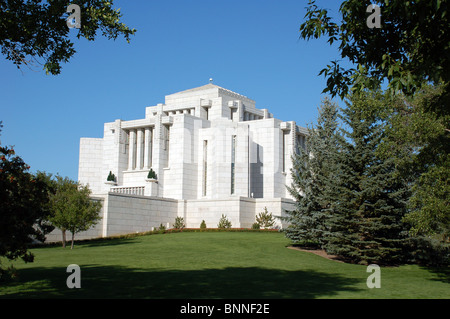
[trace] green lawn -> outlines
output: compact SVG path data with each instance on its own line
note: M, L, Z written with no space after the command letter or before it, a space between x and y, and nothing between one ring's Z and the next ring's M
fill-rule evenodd
M448 272L429 269L415 265L381 268L381 288L369 289L366 284L367 274L365 266L340 263L312 254L286 248L289 243L282 233L254 232L185 232L181 233L146 235L125 239L103 240L77 243L73 250L56 246L32 249L36 260L28 265L20 261L13 262L19 277L7 283L0 283L0 298L153 298L281 298L285 299L300 298L450 298L450 286ZM81 289L69 289L66 285L68 264L78 264L81 269Z

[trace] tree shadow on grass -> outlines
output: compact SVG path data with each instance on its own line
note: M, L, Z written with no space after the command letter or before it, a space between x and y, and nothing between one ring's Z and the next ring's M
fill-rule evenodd
M341 292L357 291L356 284L360 280L311 270L288 271L255 267L193 270L154 270L138 269L115 266L81 265L81 289L69 289L66 285L66 280L69 275L64 268L36 268L20 270L18 279L8 284L2 296L0 289L0 298L109 298L187 299L296 299L325 298L332 297Z
M95 247L112 246L116 246L135 243L137 239L137 236L133 236L128 238L108 238L82 239L79 240L75 239L74 243L74 247ZM30 246L31 248L36 249L54 247L62 247L62 241L57 242L41 243L36 243ZM70 249L71 244L71 240L69 235L66 241L66 249Z
M421 268L433 273L438 277L430 280L436 281L440 281L444 283L450 283L450 267L446 266L448 267L440 266L442 267L426 267L422 266Z
M132 244L136 243L137 238L136 237L124 238L109 238L105 238L91 239L75 241L74 245L76 246L85 247L93 247L114 246ZM70 245L70 240L68 243L69 247Z

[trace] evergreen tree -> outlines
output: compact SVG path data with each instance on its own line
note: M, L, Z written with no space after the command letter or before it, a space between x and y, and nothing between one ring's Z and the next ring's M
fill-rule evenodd
M334 199L332 207L332 216L329 220L330 232L327 245L327 251L353 262L370 263L391 263L400 261L402 257L402 248L406 242L407 238L404 225L402 219L407 211L408 188L397 171L394 159L384 159L378 156L376 152L382 141L385 123L377 116L378 105L384 102L378 93L362 93L351 96L342 117L344 123L350 130L343 130L345 139L341 139L340 152L336 153L338 157L339 168L330 189Z
M338 126L337 120L338 112L337 105L333 103L326 97L320 106L317 125L308 129L308 135L306 141L306 149L299 147L297 154L293 157L292 184L288 186L288 190L295 200L296 206L294 210L286 212L287 216L283 219L290 224L285 231L287 237L295 243L312 246L322 246L326 243L327 225L327 220L329 217L329 210L331 203L329 190L328 186L331 182L335 173L335 161L339 136L336 134Z

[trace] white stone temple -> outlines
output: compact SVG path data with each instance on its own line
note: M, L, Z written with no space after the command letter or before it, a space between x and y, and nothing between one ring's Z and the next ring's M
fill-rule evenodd
M119 120L104 124L104 138L81 138L79 160L79 182L90 186L94 197L103 202L102 221L91 230L85 233L83 237L101 237L120 234L148 231L161 225L171 228L177 216L183 217L187 227L198 228L203 219L208 227L215 228L223 213L231 222L233 228L250 228L255 221L255 217L266 208L275 216L282 216L284 209L292 209L293 202L286 187L290 182L291 157L299 146L304 148L306 129L298 126L293 121L285 122L275 118L267 109L256 108L255 102L247 97L211 83L203 86L165 96L165 103L145 108L145 118L127 121ZM156 179L147 178L151 168L156 174ZM106 181L110 172L115 175L114 181ZM282 224L277 218L277 226L282 228Z

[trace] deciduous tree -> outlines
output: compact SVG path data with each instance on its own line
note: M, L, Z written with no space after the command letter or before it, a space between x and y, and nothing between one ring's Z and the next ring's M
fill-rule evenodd
M120 21L121 16L120 9L113 9L113 0L91 0L87 1L77 0L70 1L60 0L37 1L33 0L2 0L0 4L0 45L2 54L20 68L24 65L30 66L36 62L42 64L46 73L55 75L61 73L61 64L67 62L76 52L74 45L69 33L76 32L76 37L94 41L99 32L109 39L116 39L122 35L129 43L130 37L137 31L130 28ZM65 12L69 4L77 4L80 8L81 28L72 30L67 27L66 20L70 14Z
M339 17L331 17L327 9L317 7L315 0L309 0L305 20L300 27L301 38L306 39L325 37L330 45L337 42L340 55L340 59L350 63L355 66L348 68L343 68L338 60L332 61L330 65L321 70L320 74L324 74L327 79L327 86L324 91L344 98L353 90L360 91L368 87L378 87L385 80L392 93L402 92L410 96L426 82L431 82L435 84L444 83L445 87L442 97L447 101L449 97L450 63L450 48L447 35L449 23L448 2L440 0L419 0L415 1L403 0L343 0L339 9ZM370 14L366 9L372 4L377 5L381 14L381 28L370 28L367 24L367 19ZM448 107L438 104L439 111L448 114Z
M4 146L0 145L0 257L6 257L12 260L16 259L20 257L27 262L32 262L34 258L33 254L28 250L30 244L36 241L44 242L46 234L53 230L53 227L47 222L50 215L49 202L49 187L45 179L39 174L35 176L29 172L30 166L25 163L22 158L17 155L12 147Z
M58 227L62 231L63 243L63 247L65 247L66 237L66 231L70 231L72 235L71 242L71 250L73 247L75 234L87 230L98 222L101 218L99 214L101 207L101 202L94 200L90 197L91 192L88 186L83 186L76 182L66 177L64 178L57 176L57 188L56 192L51 198L51 202L52 216L50 220L54 226Z
M394 97L391 103L386 105L387 124L384 141L379 150L381 156L394 159L398 168L411 187L411 197L409 202L410 212L405 218L412 227L411 231L412 235L431 236L436 236L443 242L447 241L450 234L450 207L449 203L450 193L450 137L446 128L450 120L450 116L439 116L433 111L429 110L430 105L435 103L442 92L442 86L436 86L426 85L412 97L401 95Z
M393 157L399 170L412 188L412 196L410 202L411 213L406 219L412 226L412 235L439 235L444 241L448 241L450 212L448 208L450 148L450 49L447 32L449 23L448 1L436 0L376 0L343 0L340 6L338 16L331 17L328 10L317 5L315 0L309 0L304 22L300 26L301 39L309 40L315 38L326 38L330 45L337 43L340 56L320 71L327 79L325 91L345 99L353 92L357 94L365 92L367 88L374 90L387 84L387 93L392 100L380 107L385 111L384 118L387 122L387 132L379 151L384 151L384 158ZM381 23L380 28L371 28L367 23L367 18L371 13L366 10L372 4L376 4L379 8ZM351 63L349 67L342 67L342 61ZM373 111L363 106L366 112Z

